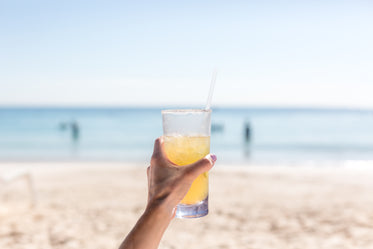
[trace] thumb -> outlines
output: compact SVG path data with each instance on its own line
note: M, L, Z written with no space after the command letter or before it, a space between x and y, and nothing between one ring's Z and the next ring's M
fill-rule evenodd
M217 159L216 155L210 154L205 157L194 163L186 166L184 167L185 171L185 173L189 176L194 180L196 178L201 174L205 172L210 170L213 166Z

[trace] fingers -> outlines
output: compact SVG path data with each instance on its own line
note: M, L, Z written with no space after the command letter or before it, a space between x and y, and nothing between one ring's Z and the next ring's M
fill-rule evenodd
M162 160L164 161L166 157L163 150L163 141L162 137L160 137L155 140L153 154L151 160L153 161L157 160Z
M154 143L153 157L155 156L162 155L162 137L160 137L156 139Z
M193 180L203 173L210 170L213 166L217 159L218 158L214 155L213 155L210 154L205 157L194 163L187 166L185 166L185 173Z

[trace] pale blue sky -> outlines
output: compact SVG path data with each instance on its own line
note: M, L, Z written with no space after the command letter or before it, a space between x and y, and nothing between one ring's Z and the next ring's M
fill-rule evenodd
M213 101L215 105L344 107L356 107L373 108L373 1L327 1L118 1L38 1L0 0L0 105L192 105L204 105L213 68L220 69Z

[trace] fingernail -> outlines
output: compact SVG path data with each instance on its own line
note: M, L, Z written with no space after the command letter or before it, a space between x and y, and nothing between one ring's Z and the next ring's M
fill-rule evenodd
M210 156L213 162L214 163L215 163L217 159L216 155L212 154Z

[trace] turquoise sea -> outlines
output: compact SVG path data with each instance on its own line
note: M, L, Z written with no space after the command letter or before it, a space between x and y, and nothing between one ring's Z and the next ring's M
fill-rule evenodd
M231 163L263 163L316 162L358 160L373 160L373 110L323 109L255 108L214 108L212 115L213 130L211 138L211 151L217 155L220 162ZM121 108L0 108L0 161L7 161L77 161L124 161L147 162L151 156L154 139L162 135L161 108ZM245 141L245 124L250 124L251 139L249 143ZM76 128L72 129L71 123L75 123Z

